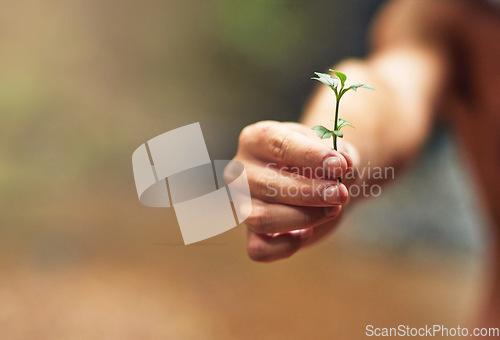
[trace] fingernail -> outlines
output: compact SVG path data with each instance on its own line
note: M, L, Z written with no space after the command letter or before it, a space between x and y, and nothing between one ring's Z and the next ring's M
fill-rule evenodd
M324 189L323 192L323 200L328 203L333 204L340 204L339 192L339 188L338 185L333 185L335 186L330 186Z
M323 163L323 167L325 172L328 176L329 177L335 177L341 170L341 161L339 157L333 157L333 156L325 159Z
M327 218L330 218L336 216L338 214L339 208L338 206L335 206L331 207L325 207L323 208L324 214Z

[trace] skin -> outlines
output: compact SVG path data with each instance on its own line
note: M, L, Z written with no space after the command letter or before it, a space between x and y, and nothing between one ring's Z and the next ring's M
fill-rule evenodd
M480 0L400 0L390 2L381 12L373 27L371 52L365 60L345 60L332 68L348 74L348 84L363 83L373 85L378 91L360 90L346 94L341 102L341 117L355 124L356 129L344 128L348 141L340 140L339 153L331 149L331 141L319 139L310 127L316 125L330 126L335 99L332 91L327 86L319 86L306 107L300 123L259 122L245 128L240 136L236 159L245 165L253 198L253 213L246 222L248 229L247 249L250 258L256 261L268 262L289 257L299 250L318 242L336 228L348 199L348 186L361 183L378 184L373 179L359 178L336 183L336 176L346 174L351 167L361 169L365 167L393 167L397 173L414 158L428 137L434 122L439 118L450 125L473 170L473 180L477 183L493 226L493 264L492 287L500 287L500 182L497 177L500 171L500 96L497 92L500 87L500 10ZM500 293L492 293L491 303L484 318L486 324L492 325L500 319ZM328 203L319 194L312 198L306 196L318 186L332 186L331 199ZM291 168L300 169L304 167L329 170L327 174L319 175L297 170L290 172L278 169ZM301 195L286 195L289 187L304 188ZM269 195L270 186L283 191L283 195ZM323 161L332 156L338 161L329 165ZM269 162L276 164L272 167L267 166Z

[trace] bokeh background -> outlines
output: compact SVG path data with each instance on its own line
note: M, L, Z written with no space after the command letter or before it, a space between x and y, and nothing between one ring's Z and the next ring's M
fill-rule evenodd
M383 2L379 0L321 1L277 0L231 1L115 0L35 1L3 1L0 22L0 335L1 339L287 339L363 339L366 325L391 328L403 323L415 327L436 323L451 327L473 323L483 299L485 271L486 227L466 169L457 166L461 156L445 127L439 126L418 160L403 177L385 189L381 198L366 202L352 210L338 232L327 241L288 260L270 264L252 263L246 256L244 226L240 226L220 236L189 246L184 246L173 210L145 208L137 200L130 159L135 148L150 138L176 127L200 121L212 160L233 157L239 132L245 125L264 119L297 120L314 86L309 76L347 57L362 57L366 54L370 23Z

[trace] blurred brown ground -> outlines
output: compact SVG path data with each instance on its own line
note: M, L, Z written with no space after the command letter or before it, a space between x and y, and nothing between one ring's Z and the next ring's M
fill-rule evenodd
M20 235L3 238L1 255L0 300L0 331L3 339L213 339L320 339L324 338L353 339L363 338L366 324L390 328L404 323L414 327L437 324L449 327L464 326L473 321L479 305L482 274L474 261L431 256L413 260L350 244L338 233L334 241L306 251L289 260L273 264L254 264L246 258L244 228L240 226L225 234L198 244L184 246L173 214L167 210L139 207L131 190L124 190L120 195L64 199L39 206L30 216L20 217L10 227L21 228L23 223L33 224L33 230Z
M452 328L472 322L480 305L483 282L482 259L424 252L410 258L397 253L363 247L338 233L334 238L289 260L267 265L253 263L246 257L244 226L199 244L184 247L173 211L142 207L136 198L130 161L133 150L145 140L173 128L200 120L213 158L228 157L233 150L239 128L250 121L267 118L269 110L287 111L286 97L272 98L295 79L292 71L281 80L262 83L262 75L272 69L279 73L294 63L289 58L290 51L307 60L307 49L293 40L276 39L284 45L275 50L275 60L260 68L257 60L270 57L257 49L255 59L242 57L229 43L237 39L216 33L233 22L222 19L234 12L229 1L206 2L72 1L23 1L3 3L0 21L0 339L320 339L324 338L351 339L363 338L366 324L390 328L404 323L414 327L439 323ZM270 17L289 8L278 1L270 8ZM321 49L309 53L322 54Z

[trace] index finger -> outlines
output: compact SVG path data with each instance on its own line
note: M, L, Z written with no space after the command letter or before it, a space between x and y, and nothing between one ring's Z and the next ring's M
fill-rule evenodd
M320 140L316 141L300 133L285 127L278 123L263 122L251 125L251 130L241 137L240 141L247 144L244 150L247 150L259 159L275 163L279 166L306 168L312 169L316 175L320 171L328 175L322 177L340 177L347 172L348 164L344 156L340 153L320 142Z

